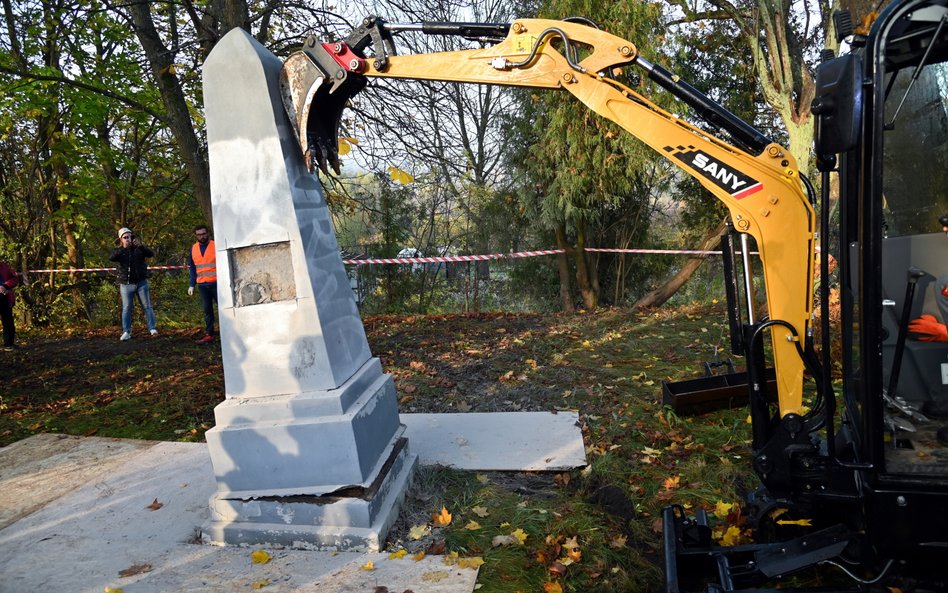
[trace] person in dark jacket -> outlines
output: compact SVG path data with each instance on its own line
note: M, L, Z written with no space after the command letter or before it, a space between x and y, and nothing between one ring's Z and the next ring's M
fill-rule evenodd
M19 277L17 273L4 262L0 260L0 320L2 320L4 349L9 350L14 348L15 344L15 331L13 309L15 298L13 288L19 284Z
M148 274L145 259L155 256L153 251L143 245L140 239L134 235L130 229L124 227L117 232L121 245L113 250L109 260L117 263L117 272L122 304L122 318L123 332L119 340L125 341L132 338L131 330L134 307L133 299L137 297L144 311L150 335L157 335L156 320L150 297L150 291L147 279Z

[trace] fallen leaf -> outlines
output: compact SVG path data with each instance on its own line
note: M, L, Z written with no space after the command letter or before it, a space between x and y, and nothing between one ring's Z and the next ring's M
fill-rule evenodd
M449 574L445 571L433 571L431 572L423 573L421 577L423 581L436 583L441 581L449 577Z
M271 583L265 579L260 579L262 580L254 581L251 586L255 590L259 590L266 587Z
M270 554L263 550L256 550L251 555L251 559L253 564L265 564L269 562L272 558Z
M481 525L477 522L473 520L471 520L465 525L464 529L473 531L481 529Z
M544 593L563 593L562 586L557 582L545 582L544 585Z
M364 565L360 566L360 570L367 571L374 571L375 567L373 561L369 560L371 561L367 561Z
M718 500L715 506L714 512L714 516L721 519L726 519L728 515L733 507L733 503L725 503L724 501Z
M425 558L426 555L424 551L420 551L411 557L416 562L418 562Z
M471 508L471 512L480 518L484 518L488 516L489 512L487 508L482 506L476 506Z
M482 474L476 474L475 477L478 482L484 484L486 484L490 482L489 478L486 475Z
M550 574L554 578L561 578L565 576L567 571L567 566L559 562L553 562L548 569Z
M787 525L795 525L807 527L812 527L812 520L808 518L803 519L791 520L785 520L783 519L776 521L777 524L782 526Z
M729 526L725 532L721 540L721 546L732 546L737 545L740 541L741 532L739 528L735 526Z
M677 476L671 477L666 478L663 482L663 487L667 490L672 490L677 488L680 486L681 476Z
M460 558L457 563L459 568L471 568L476 569L484 564L484 560L478 556L473 556L475 557Z
M123 589L121 588L115 588L106 586L104 589L104 593L123 593Z
M439 513L432 514L432 522L437 526L448 526L452 520L452 516L450 512L443 505L441 512Z
M613 538L608 542L609 547L616 549L622 548L626 546L628 537L623 534L619 534Z
M517 545L517 539L511 535L498 535L493 537L491 541L493 547L504 546Z
M409 539L413 540L417 540L421 539L427 535L430 531L430 527L425 524L412 526L409 531Z
M389 554L389 559L395 560L399 560L408 554L408 551L404 549L401 549L397 551Z
M446 543L444 539L440 539L433 542L429 545L425 552L430 555L439 555L444 553L446 548Z
M520 545L523 545L526 540L528 536L522 529L518 528L518 529L511 533L511 536L515 538Z
M156 511L164 506L164 504L159 502L157 498L155 498L151 504L144 507L152 511Z
M132 565L125 569L120 571L118 574L119 577L128 577L149 572L152 570L152 566L148 564L136 564Z

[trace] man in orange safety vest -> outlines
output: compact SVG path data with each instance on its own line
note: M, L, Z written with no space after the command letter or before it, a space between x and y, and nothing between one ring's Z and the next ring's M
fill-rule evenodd
M214 241L210 239L209 230L206 225L198 225L193 229L197 240L192 246L188 259L188 265L190 273L190 284L188 290L188 295L193 295L195 285L197 286L201 297L205 326L205 334L197 343L206 344L214 340L214 306L217 302L216 250Z

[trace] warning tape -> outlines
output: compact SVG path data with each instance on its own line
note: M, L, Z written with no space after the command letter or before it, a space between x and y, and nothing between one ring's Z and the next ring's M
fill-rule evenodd
M518 252L477 255L422 257L377 258L363 259L344 259L343 263L347 265L394 264L410 264L460 262L512 259L562 254L567 251L563 249L553 249ZM721 251L689 250L638 249L597 248L583 248L589 252L678 255L720 255ZM72 273L95 272L114 272L116 268L66 268L62 269L47 269L29 270L29 273ZM187 269L187 266L149 266L148 270L172 270Z
M113 272L117 269L113 267L114 268L76 268L54 269L45 269L29 270L28 273L67 273L90 272ZM161 270L186 269L188 266L148 266L148 270Z
M390 264L455 262L478 261L495 260L511 258L522 258L546 255L553 255L565 253L564 249L556 249L554 250L545 250L518 252L503 254L472 255L456 256L424 257L410 257L375 259L343 260L344 264L358 265L373 264Z

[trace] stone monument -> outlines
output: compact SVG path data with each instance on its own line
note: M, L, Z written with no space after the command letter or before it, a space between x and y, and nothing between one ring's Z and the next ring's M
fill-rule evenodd
M217 265L220 329L226 400L215 408L216 426L205 434L218 487L210 502L211 516L203 529L203 539L214 543L282 546L317 549L378 550L395 518L418 459L410 453L397 410L394 383L371 353L338 248L329 213L318 179L308 172L279 95L278 80L282 62L241 29L233 29L216 46L204 64L203 78Z

